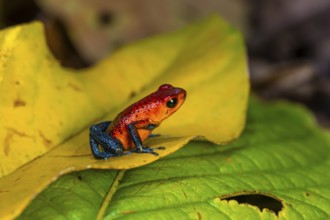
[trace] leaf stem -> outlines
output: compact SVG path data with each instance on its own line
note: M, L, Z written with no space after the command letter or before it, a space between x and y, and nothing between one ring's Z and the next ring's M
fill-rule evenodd
M124 175L126 171L127 170L120 170L117 174L117 175L114 180L100 207L96 220L102 220L104 219L104 215L109 204L112 198L116 191L118 186Z

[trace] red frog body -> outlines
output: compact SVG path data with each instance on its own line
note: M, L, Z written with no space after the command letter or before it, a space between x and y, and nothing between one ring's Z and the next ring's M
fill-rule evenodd
M164 147L154 148L144 147L142 142L150 136L152 131L161 124L161 122L178 110L182 105L186 98L186 91L183 89L174 87L168 84L165 84L160 86L158 90L126 108L125 110L118 114L112 122L104 122L92 126L90 130L90 143L93 155L97 159L106 159L110 157L133 153L151 153L155 155L159 155L153 150L158 149L164 149ZM100 151L99 146L103 147L103 151Z

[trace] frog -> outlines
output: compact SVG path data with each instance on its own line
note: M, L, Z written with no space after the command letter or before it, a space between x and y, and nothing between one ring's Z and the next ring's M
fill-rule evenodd
M170 84L163 84L154 92L127 107L115 117L113 121L106 121L95 124L90 127L89 139L92 153L95 159L107 159L113 157L126 155L134 153L148 153L159 157L159 154L154 150L165 150L164 146L153 148L144 145L143 143L148 137L159 136L151 133L152 131L159 126L166 119L178 110L182 106L186 99L187 93L183 88L175 87Z

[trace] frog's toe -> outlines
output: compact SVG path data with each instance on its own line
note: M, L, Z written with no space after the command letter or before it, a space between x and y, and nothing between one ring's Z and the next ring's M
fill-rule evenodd
M142 149L158 150L165 150L165 147L163 146L152 148L148 147L150 146L146 146Z
M156 152L154 152L154 150L159 149L161 148L155 148L145 147L141 149L134 149L129 152L138 153L149 153L155 155L153 156L158 156L160 155Z
M155 156L159 156L160 155L156 152L153 151L149 152Z

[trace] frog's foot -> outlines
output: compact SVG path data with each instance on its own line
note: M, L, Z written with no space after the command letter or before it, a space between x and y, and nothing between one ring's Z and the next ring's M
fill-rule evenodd
M95 159L102 159L107 160L107 159L112 157L119 156L118 154L114 154L107 152L94 152L93 154Z
M155 153L154 150L163 150L166 148L162 146L154 148L151 148L147 146L145 147L139 148L131 150L130 152L139 153L148 153L152 154L156 156L160 156L159 155L156 151Z

